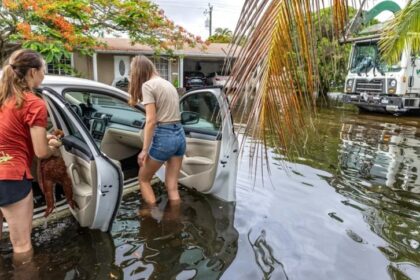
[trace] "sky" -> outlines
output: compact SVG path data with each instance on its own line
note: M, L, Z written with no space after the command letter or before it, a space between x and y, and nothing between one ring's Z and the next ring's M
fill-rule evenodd
M209 28L205 26L205 21L208 16L204 15L204 11L208 8L209 2L213 7L213 32L217 27L228 28L233 31L234 30L245 0L151 0L162 8L167 16L177 24L187 29L188 31L205 39L209 36ZM378 18L378 20L383 21L392 18L392 13L383 12ZM380 0L367 0L367 6L369 10L371 8L376 4L380 2ZM402 7L407 3L407 0L393 0L396 2Z
M239 18L242 7L245 0L152 0L164 10L166 15L177 24L187 29L188 31L205 39L209 36L209 28L205 26L205 21L208 16L204 15L204 12L208 7L209 2L213 7L213 21L212 28L213 32L217 27L228 28L233 31Z

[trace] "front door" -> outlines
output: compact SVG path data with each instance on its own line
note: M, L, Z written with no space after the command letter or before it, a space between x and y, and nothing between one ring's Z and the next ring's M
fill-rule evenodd
M122 89L124 89L128 88L128 81L130 65L130 57L128 56L114 56L114 79L112 83L112 85Z
M110 230L121 200L123 184L123 177L120 167L101 153L82 121L76 114L67 102L60 95L49 89L43 90L43 97L46 102L54 128L62 129L66 137L62 138L63 145L60 149L61 154L66 164L67 172L73 183L73 198L77 202L79 209L70 210L81 226L104 231Z
M222 92L220 88L210 88L191 91L180 99L180 106L181 114L184 112L193 112L199 115L198 121L191 124L183 124L186 135L187 143L186 155L184 156L180 174L179 183L187 187L194 189L203 193L208 193L227 201L234 201L236 197L235 189L236 185L238 154L238 142L233 128L233 124L226 96ZM159 178L164 181L164 166L158 173Z

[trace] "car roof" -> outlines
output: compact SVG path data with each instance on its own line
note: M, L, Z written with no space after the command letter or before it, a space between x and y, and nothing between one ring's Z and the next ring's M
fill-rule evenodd
M43 86L74 86L93 87L97 87L107 89L113 91L117 91L126 95L127 95L127 93L115 87L99 82L82 78L78 78L69 76L49 75L45 75L45 77L42 83Z

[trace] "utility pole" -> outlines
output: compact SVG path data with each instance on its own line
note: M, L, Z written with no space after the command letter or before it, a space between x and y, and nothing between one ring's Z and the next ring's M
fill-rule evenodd
M209 15L208 28L209 26L209 37L212 36L212 15L213 7L209 2L208 5L208 10L207 8L204 12L204 15ZM206 28L207 26L207 21L206 23Z

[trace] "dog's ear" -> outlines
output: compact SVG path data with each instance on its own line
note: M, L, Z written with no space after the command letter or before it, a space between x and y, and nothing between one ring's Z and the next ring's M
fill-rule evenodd
M58 138L62 138L64 136L64 132L63 131L59 129L55 129L53 132L53 136L54 135Z

